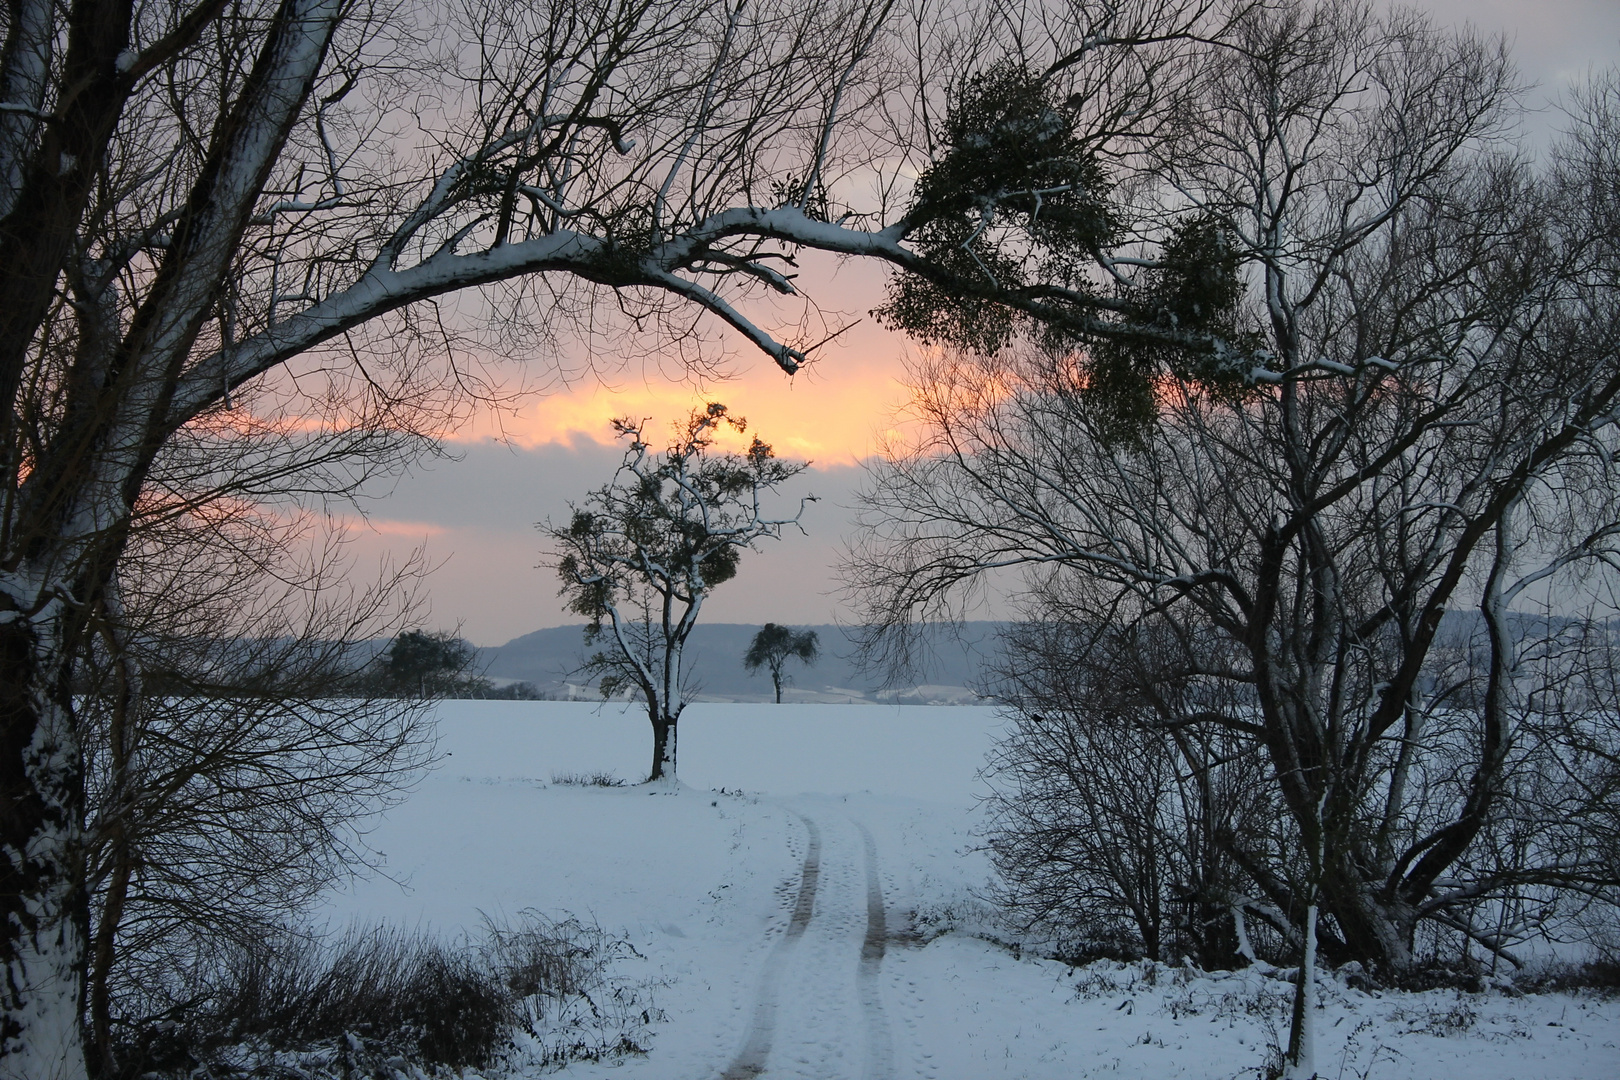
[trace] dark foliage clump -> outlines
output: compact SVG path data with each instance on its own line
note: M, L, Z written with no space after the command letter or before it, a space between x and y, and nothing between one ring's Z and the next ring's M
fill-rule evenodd
M417 629L405 632L396 637L378 661L375 677L376 691L391 696L431 698L485 696L481 692L488 684L472 670L477 652L470 643L447 631L425 631Z
M985 353L997 352L1012 339L1017 323L1014 309L1005 306L1006 290L1021 290L1034 281L1056 282L1083 293L1089 290L1079 269L1090 253L1109 243L1117 229L1107 203L1108 185L1092 151L1076 135L1076 117L1045 82L1020 66L1003 63L971 77L954 95L938 136L945 153L919 177L911 217L919 223L911 242L934 269L933 278L911 273L898 274L879 315L885 322L924 341L951 344Z
M1114 443L1136 442L1156 417L1158 388L1166 378L1180 379L1227 396L1250 392L1248 359L1261 344L1241 319L1244 260L1229 222L1208 211L1195 212L1166 226L1150 263L1134 279L1117 274L1106 287L1096 273L1096 260L1122 237L1112 182L1082 130L1076 101L1062 100L1047 79L1004 62L969 78L955 91L938 134L942 155L919 177L910 216L916 223L911 241L930 269L897 273L877 317L922 341L985 356L995 356L1025 333L1050 355L1072 361L1082 394L1098 416L1101 433Z
M1043 328L1042 339L1049 349L1060 350L1074 344L1085 344L1083 398L1096 417L1098 435L1110 443L1136 443L1158 413L1157 384L1166 377L1196 386L1219 399L1235 400L1255 389L1241 368L1228 362L1232 353L1254 353L1261 345L1257 336L1244 328L1241 312L1244 290L1241 262L1228 224L1201 212L1175 223L1159 254L1158 265L1144 273L1136 286L1121 291L1137 313L1143 331L1086 343L1058 327Z

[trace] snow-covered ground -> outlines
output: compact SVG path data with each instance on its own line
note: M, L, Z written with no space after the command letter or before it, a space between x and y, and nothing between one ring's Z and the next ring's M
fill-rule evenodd
M582 786L565 780L604 772L633 782L644 775L651 740L644 716L573 702L450 702L440 708L442 764L371 833L389 874L360 883L330 902L332 920L392 920L453 935L530 910L591 920L635 946L613 971L650 1018L638 1031L648 1053L568 1066L564 1076L698 1080L791 1077L843 1080L1125 1077L1259 1077L1285 1028L1286 984L1255 972L1221 975L1150 965L1095 964L1079 970L1012 952L967 932L987 922L981 896L990 868L975 844L977 773L1000 725L992 709L965 707L698 705L682 717L678 784L667 788ZM1318 1065L1324 1078L1504 1080L1620 1077L1620 1001L1569 995L1365 994L1331 981L1322 986Z

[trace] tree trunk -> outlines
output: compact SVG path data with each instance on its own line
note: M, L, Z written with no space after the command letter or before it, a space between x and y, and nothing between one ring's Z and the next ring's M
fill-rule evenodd
M675 771L673 748L674 722L665 717L653 717L652 724L654 737L652 766L647 782L653 782L668 776L673 778Z
M106 617L110 608L122 611L112 588L103 600L100 631L113 658L114 700L109 723L106 748L110 754L111 782L106 802L111 814L110 831L104 841L111 870L96 918L87 973L88 1055L90 1068L98 1077L114 1077L116 1069L111 1042L110 974L117 955L118 936L136 860L127 829L130 729L138 703L140 681L115 618ZM87 866L94 861L93 846L85 861Z
M117 933L127 898L133 867L133 858L127 841L120 836L114 843L112 872L97 923L90 962L88 996L90 1056L100 1077L115 1076L116 1064L112 1056L111 1029L110 973L116 956Z
M1325 792L1316 802L1311 817L1301 822L1302 839L1308 854L1307 880L1304 888L1306 904L1300 963L1291 1018L1289 1044L1284 1058L1282 1080L1313 1080L1316 1076L1316 1060L1314 1001L1319 912L1322 895L1322 884L1325 877L1327 839L1324 819L1329 797Z
M1415 919L1409 905L1380 898L1376 893L1382 883L1365 881L1355 870L1350 850L1345 850L1339 859L1332 860L1321 885L1320 904L1330 914L1342 940L1344 956L1329 956L1336 962L1359 961L1381 977L1397 979L1411 964Z
M1302 956L1297 979L1291 1019L1289 1046L1285 1056L1282 1080L1313 1080L1317 1075L1315 1064L1315 1038L1314 995L1318 906L1313 902L1307 907Z
M65 673L66 614L63 599L52 598L31 613L16 592L0 596L0 813L0 841L7 857L0 859L0 908L7 930L0 938L0 959L5 971L0 1003L0 1080L84 1080L86 1070L80 1028L88 907L80 858L85 793L81 757Z

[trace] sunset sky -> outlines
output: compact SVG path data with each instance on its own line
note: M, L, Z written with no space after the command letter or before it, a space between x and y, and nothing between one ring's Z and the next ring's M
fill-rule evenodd
M659 430L703 401L724 401L783 456L811 460L814 466L789 489L793 498L814 492L820 499L804 517L809 537L792 536L744 559L739 577L716 591L704 609L705 621L823 623L845 616L832 563L850 527L849 507L862 474L859 464L897 422L907 342L876 327L866 312L881 299L884 277L875 266L822 259L807 263L800 281L822 306L862 321L791 380L739 341L730 342L732 378L699 384L639 365L576 379L570 387L531 398L515 414L501 419L505 442L492 438L493 418L485 416L448 442L455 459L431 463L374 495L367 518L353 528L357 573L387 554L398 558L420 546L438 567L430 580L432 627L455 628L478 645L495 645L535 629L578 621L561 609L552 572L539 568L541 543L534 523L567 516L568 503L608 480L619 457L607 422L614 416L648 417ZM1422 4L1442 22L1507 33L1525 77L1542 84L1534 98L1547 102L1590 70L1620 61L1620 0L1435 0ZM1542 134L1557 125L1550 108L1536 124Z

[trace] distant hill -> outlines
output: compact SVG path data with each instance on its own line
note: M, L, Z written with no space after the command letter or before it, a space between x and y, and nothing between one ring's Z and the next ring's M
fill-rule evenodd
M921 671L904 685L885 687L881 673L861 673L851 660L855 649L844 628L833 624L796 628L816 630L822 655L814 665L806 666L790 660L787 671L791 681L784 687L784 701L821 702L897 700L908 703L959 703L976 700L982 665L998 651L997 635L1004 623L984 621L966 623L958 628L929 628ZM577 670L585 655L582 624L540 630L514 639L503 645L478 651L486 675L494 679L528 681L549 692L566 696L595 696ZM749 673L741 662L759 625L717 623L697 625L686 648L685 665L701 701L770 701L774 697L768 672Z
M879 702L958 704L981 700L976 692L985 688L984 666L1000 652L999 634L1008 623L976 620L957 627L929 627L925 633L926 648L920 673L899 686L885 686L881 672L861 673L851 659L856 649L845 627L830 624L795 628L816 630L822 654L813 667L789 661L783 701L838 703ZM480 649L478 659L486 675L500 682L526 680L551 696L597 699L597 693L578 669L585 655L582 624L540 630L514 639L499 647ZM749 673L741 662L759 625L728 623L698 624L688 645L685 664L698 701L772 701L773 694L768 672ZM1477 611L1447 612L1441 624L1440 643L1443 647L1481 647L1482 621ZM1568 620L1536 616L1515 614L1512 619L1518 637L1546 634Z

